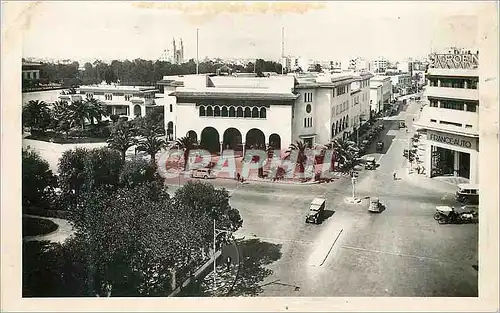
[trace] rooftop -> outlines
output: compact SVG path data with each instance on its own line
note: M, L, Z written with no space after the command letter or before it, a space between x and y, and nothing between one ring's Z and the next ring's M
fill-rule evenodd
M112 85L87 85L85 86L80 86L78 89L82 91L122 91L137 92L154 91L157 89L153 86L134 86Z
M202 89L178 88L176 91L169 94L170 96L174 96L182 98L205 99L234 99L257 100L295 100L299 95L291 92L287 93L282 93L265 90L258 90L250 88L211 88L209 87Z

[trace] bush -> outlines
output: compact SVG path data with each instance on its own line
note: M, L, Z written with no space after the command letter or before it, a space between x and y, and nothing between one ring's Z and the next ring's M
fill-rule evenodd
M133 187L148 182L157 182L160 187L163 183L163 179L158 174L156 170L156 166L150 162L141 158L135 158L130 161L126 161L120 174L120 185L124 186Z
M115 114L111 114L113 115L110 115L110 118L113 123L115 123L119 120L120 116Z
M128 121L128 117L126 116L120 116L119 119L120 121L127 122Z

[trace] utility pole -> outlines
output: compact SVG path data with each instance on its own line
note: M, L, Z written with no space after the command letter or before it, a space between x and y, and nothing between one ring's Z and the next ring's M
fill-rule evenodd
M196 65L196 74L199 74L199 29L197 29L196 36L196 60L197 58Z

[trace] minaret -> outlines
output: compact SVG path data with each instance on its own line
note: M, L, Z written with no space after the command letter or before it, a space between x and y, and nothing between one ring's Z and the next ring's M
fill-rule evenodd
M176 58L177 52L175 38L173 38L173 47L172 58L172 62L173 64L177 64L177 56Z
M184 56L183 43L182 38L180 38L180 58L179 63L183 63L184 61L184 59L183 54Z

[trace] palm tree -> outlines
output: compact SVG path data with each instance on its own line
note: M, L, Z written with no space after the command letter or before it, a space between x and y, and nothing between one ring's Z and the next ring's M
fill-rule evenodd
M134 138L134 134L133 130L128 122L124 121L120 121L114 125L111 132L110 136L107 141L109 148L120 151L123 160L125 160L125 155L127 150L131 147L136 144L136 139Z
M137 148L138 151L143 151L149 154L151 158L151 163L155 163L155 159L156 153L166 146L166 144L165 140L157 136L153 136L149 137L145 137L139 140Z
M60 130L65 132L67 138L68 132L72 125L71 116L71 110L69 104L65 101L56 101L53 105L52 111L51 111L54 124L54 129Z
M73 101L70 106L71 114L70 116L72 121L81 125L83 131L85 128L85 120L90 118L91 113L92 109L90 107L88 102L84 101Z
M30 100L22 109L22 122L24 127L29 127L31 132L35 130L41 131L43 134L50 125L51 121L50 110L48 106L44 101L34 100Z
M88 112L91 125L93 125L94 118L97 122L101 121L103 116L106 117L108 116L108 113L103 102L97 99L93 98L87 98L85 101L86 105L88 108L89 112Z
M358 149L353 141L351 141L340 139L335 139L331 141L330 147L333 151L336 159L339 163L343 165L344 169L349 169L354 166L356 156L359 150Z
M289 148L291 150L294 150L298 152L298 154L296 163L299 167L299 171L300 173L304 173L305 167L305 163L307 160L306 149L307 151L308 147L304 142L300 141L296 141L296 142L291 144ZM289 153L290 155L291 151L289 151L288 155Z
M187 136L177 139L177 140L175 145L179 148L184 150L183 154L184 162L184 169L185 171L187 167L189 154L192 149L196 148L197 143L196 142L192 137Z

